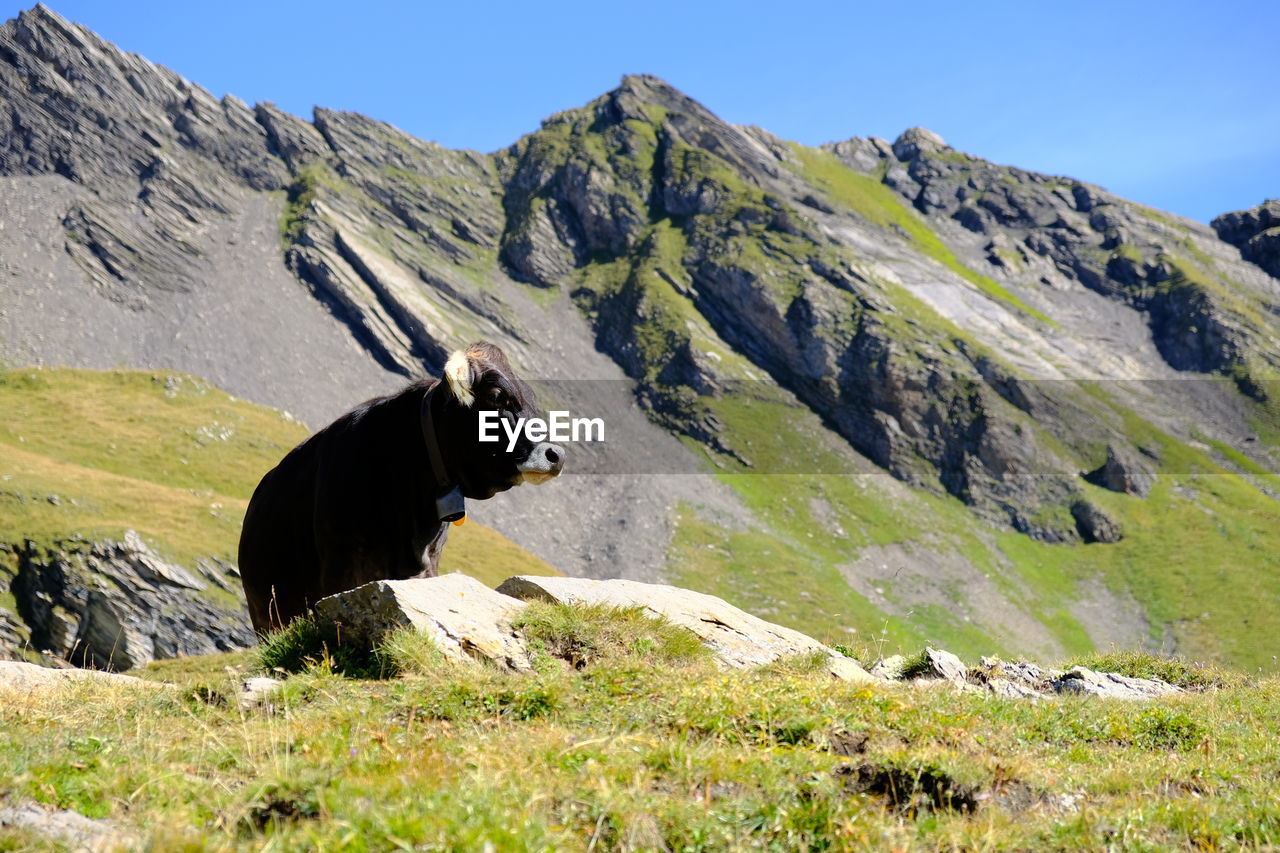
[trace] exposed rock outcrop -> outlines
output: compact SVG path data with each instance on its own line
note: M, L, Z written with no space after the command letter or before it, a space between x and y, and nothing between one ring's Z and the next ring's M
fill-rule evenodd
M120 674L76 667L54 668L20 661L0 661L0 688L20 693L27 693L62 688L74 683L91 682L116 687L137 688L146 690L166 688L164 684Z
M82 665L120 670L131 669L154 659L235 650L255 642L232 566L201 562L201 576L159 558L132 530L120 542L61 542L48 549L29 543L18 551L18 571L10 584L20 617L29 633L29 650L50 654Z
M997 658L983 657L977 667L967 667L955 654L927 647L915 657L897 656L877 662L870 670L872 674L890 681L921 684L947 683L958 689L972 692L983 691L1000 698L1019 699L1045 699L1055 695L1076 695L1100 698L1136 700L1157 698L1184 692L1180 687L1158 679L1130 677L1117 673L1099 672L1078 666L1063 670L1042 667L1025 661L1003 661Z
M1256 264L1272 276L1280 279L1280 199L1271 199L1256 207L1247 210L1225 214L1213 220L1212 225L1222 239L1240 249L1243 258Z
M371 648L392 630L408 626L427 635L448 660L483 660L513 671L532 671L530 652L515 625L526 601L541 601L566 605L600 605L622 608L639 608L694 633L714 654L716 662L727 668L749 668L791 657L816 654L825 656L827 672L843 681L945 683L966 691L985 691L1004 698L1043 698L1060 693L1109 698L1146 699L1182 692L1179 688L1163 681L1095 671L1079 666L1066 670L1045 669L1030 663L983 658L978 667L969 668L956 654L930 647L913 657L896 656L876 662L868 672L851 659L801 633L755 617L715 597L678 587L621 580L519 576L507 579L496 591L465 575L451 574L439 577L377 582L323 599L314 610L320 629L337 634L338 641Z
M1143 497L1147 497L1156 480L1152 460L1144 460L1137 454L1125 448L1108 445L1106 460L1102 466L1088 475L1091 480L1097 484L1116 492Z

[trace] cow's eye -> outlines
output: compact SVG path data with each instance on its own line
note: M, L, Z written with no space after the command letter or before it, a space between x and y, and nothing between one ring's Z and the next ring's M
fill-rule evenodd
M489 403L495 407L500 409L505 408L508 398L506 393L500 387L491 387L486 393L486 398Z

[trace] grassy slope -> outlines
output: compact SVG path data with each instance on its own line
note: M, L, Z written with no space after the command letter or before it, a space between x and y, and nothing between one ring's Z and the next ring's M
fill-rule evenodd
M446 665L425 646L400 640L398 655L411 674L390 681L357 681L335 675L323 662L288 679L267 704L245 711L227 699L247 664L243 655L166 662L146 675L183 685L170 693L87 686L41 694L0 694L0 800L39 802L113 820L156 849L216 850L411 849L585 850L864 849L1205 849L1280 841L1274 770L1280 759L1280 682L1229 678L1224 688L1147 703L1069 699L1014 701L937 689L839 684L798 660L759 671L722 672L697 659L652 621L607 619L603 631L544 612L531 618L551 649L571 630L573 652L593 651L579 671L545 660L536 676L505 675L479 665ZM920 806L927 796L909 796L917 781L932 778L975 797L974 809ZM47 838L0 830L0 849L51 849ZM853 787L857 768L894 779L893 792ZM1157 664L1157 671L1199 678L1199 670ZM1146 673L1149 660L1110 660Z
M1237 463L1232 453L1212 454L1176 440L1120 408L1128 434L1140 444L1159 447L1163 458L1157 485L1145 500L1083 484L1088 496L1122 524L1126 539L1114 545L1050 545L984 526L953 498L891 490L875 475L756 475L728 460L719 460L731 473L720 474L754 511L761 524L744 531L725 530L705 522L693 511L681 512L670 562L677 582L718 594L745 608L834 642L895 654L929 640L968 655L1026 652L1000 640L997 629L964 622L944 607L916 607L909 619L886 617L849 587L837 569L869 544L914 543L936 551L957 551L1001 586L1002 592L1045 626L1068 655L1094 648L1085 630L1069 610L1081 583L1095 578L1134 597L1144 608L1158 639L1173 639L1183 654L1276 672L1274 636L1280 636L1280 504L1262 490L1275 476ZM843 470L838 461L824 460L820 425L811 413L772 402L724 400L716 408L731 441L751 448L759 465L776 470L790 466L810 470ZM774 452L795 454L797 447L814 456L811 466L761 456ZM810 502L814 497L827 501L835 515L821 518ZM956 602L964 599L965 589L947 590ZM832 517L848 535L833 536ZM1245 599L1255 604L1244 613L1240 605ZM892 578L884 583L892 597Z
M22 368L0 373L0 443L4 450L0 473L0 541L20 542L27 538L44 543L67 538L119 537L129 527L137 530L166 556L187 564L202 554L234 559L240 519L257 479L306 434L305 428L266 408L240 401L190 377L165 372L52 370Z
M41 543L73 538L119 538L126 529L135 529L166 557L187 564L206 554L234 561L244 508L260 477L308 433L305 427L267 408L238 400L192 377L157 371L96 371L20 368L0 373L0 542L20 543L28 539ZM515 573L552 574L555 570L489 528L472 522L453 529L442 563L446 570L459 568L494 584Z

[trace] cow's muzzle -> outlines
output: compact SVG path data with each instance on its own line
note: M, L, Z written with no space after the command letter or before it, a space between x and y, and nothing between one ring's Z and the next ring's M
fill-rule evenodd
M534 446L527 457L517 466L522 476L522 482L541 484L559 475L563 469L565 460L565 451L561 446L547 442L540 442Z

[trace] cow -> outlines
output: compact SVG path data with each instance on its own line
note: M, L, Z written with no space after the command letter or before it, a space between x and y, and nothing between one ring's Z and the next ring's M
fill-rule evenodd
M253 626L261 637L305 613L321 598L377 580L435 576L450 521L461 523L466 499L483 500L523 482L542 483L561 474L565 461L564 448L548 442L533 442L521 432L516 441L480 442L480 413L493 412L510 423L539 414L534 393L514 373L501 349L483 340L449 356L442 380L416 381L393 395L372 399L352 409L290 451L259 483L247 507L239 545L239 568Z

